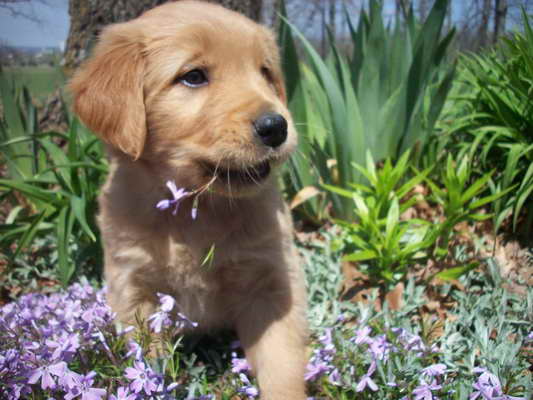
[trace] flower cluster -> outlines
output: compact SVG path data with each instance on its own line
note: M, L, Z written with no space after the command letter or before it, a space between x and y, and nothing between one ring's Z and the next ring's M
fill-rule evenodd
M11 399L29 398L30 394L42 393L48 399L56 398L90 400L108 399L117 400L132 400L158 398L170 398L169 394L177 384L166 386L163 376L154 372L143 359L142 350L133 340L129 340L127 355L115 348L115 344L127 331L117 332L113 320L114 316L104 299L104 290L96 291L89 285L74 284L66 292L49 295L35 294L23 296L16 302L10 303L0 308L0 398ZM116 383L114 392L108 393L109 383L104 381L98 371L98 359L107 361L124 374L113 379ZM185 319L180 319L179 324L189 321Z
M148 318L146 332L136 331L137 335L125 336L133 327L118 331L113 321L114 315L105 303L104 290L97 291L87 284L76 284L63 292L50 295L30 294L0 308L0 398L9 400L29 398L44 399L116 400L175 399L177 394L198 400L211 400L215 398L205 386L200 397L192 397L190 389L173 381L185 382L189 378L172 373L156 361L145 357L143 334L147 333L169 338L180 330L193 328L198 325L178 312L175 300L167 294L158 294L160 305L158 310ZM325 385L333 393L357 392L361 398L397 398L403 400L431 400L451 398L457 383L467 384L466 394L470 400L522 400L509 394L523 393L518 385L503 384L493 370L478 367L469 375L448 363L435 345L427 345L421 337L401 328L374 328L364 325L353 329L340 319L333 327L326 328L318 339L304 378L312 385ZM231 355L231 374L228 382L231 390L242 398L255 399L260 394L249 375L250 367L245 358L239 357L236 344ZM531 334L523 339L528 343L533 339ZM168 358L162 365L168 365Z
M433 361L440 357L439 349L436 345L427 346L420 336L410 333L402 328L390 328L383 334L372 335L373 331L370 326L363 326L347 334L341 326L337 331L328 327L318 339L319 346L314 350L304 378L310 382L327 383L339 388L339 394L344 390L353 390L362 394L366 392L372 398L387 393L403 400L436 400L450 397L455 379L462 379L456 373L450 374L451 370L443 363ZM523 400L525 399L504 394L501 383L496 376L482 367L475 371L481 374L473 385L470 400ZM391 370L406 360L412 360L407 363L417 365L414 369L410 366L401 371L391 372Z
M523 398L507 395L503 393L502 386L498 377L487 370L487 368L479 367L474 370L475 374L480 374L474 384L473 383L474 392L470 395L469 400L473 400L477 399L482 400L523 400Z

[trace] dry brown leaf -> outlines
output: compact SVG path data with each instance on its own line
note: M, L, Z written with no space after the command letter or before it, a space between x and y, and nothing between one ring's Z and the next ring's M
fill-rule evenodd
M293 209L321 193L316 187L312 186L306 186L297 193L292 200L290 204L290 209Z

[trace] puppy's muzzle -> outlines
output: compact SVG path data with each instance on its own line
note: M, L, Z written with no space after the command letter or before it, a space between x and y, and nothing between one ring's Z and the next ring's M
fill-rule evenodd
M280 114L272 112L267 112L263 114L253 122L255 133L265 145L274 148L278 147L286 141L288 126L286 119Z

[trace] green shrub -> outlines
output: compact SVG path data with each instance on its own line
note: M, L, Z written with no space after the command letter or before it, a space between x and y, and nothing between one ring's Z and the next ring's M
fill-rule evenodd
M433 156L425 162L436 163L437 154L443 154L447 151L469 156L474 166L475 176L480 176L487 170L496 170L489 183L491 191L514 189L493 204L495 230L498 230L504 220L512 215L512 231L516 230L520 222L525 233L530 233L533 227L533 42L533 32L527 17L524 13L524 32L503 39L498 48L481 55L469 55L462 58L460 65L460 71L452 99L446 108L441 126L444 131L439 143L433 145L435 150Z
M439 270L435 275L442 279L456 279L479 264L475 261L464 262L454 257L449 245L455 234L454 227L461 222L474 223L492 216L478 212L481 207L504 196L507 192L499 192L494 195L478 198L487 187L492 174L489 173L469 184L471 172L469 159L465 157L457 163L449 155L446 167L437 183L428 178L430 168L422 172L415 171L414 177L408 180L410 152L406 152L394 166L387 158L382 168L376 170L372 157L368 155L366 168L353 164L367 178L367 185L351 184L351 190L328 185L323 186L355 203L354 212L357 220L337 221L343 228L340 245L346 254L344 261L358 262L358 269L367 275L371 282L388 290L405 279L406 275L418 265L425 266L430 259ZM424 181L432 191L426 199L441 206L443 215L435 220L429 221L416 218L404 219L400 216L421 199L413 194L413 189Z
M282 29L280 39L284 58L290 108L301 136L300 151L291 161L291 168L286 177L285 188L291 198L303 190L322 183L346 186L348 182L362 182L363 177L358 170L351 167L352 162L363 165L367 149L377 161L388 157L396 158L415 145L418 149L432 130L444 103L454 72L453 65L444 67L448 46L453 36L453 30L440 40L443 22L446 12L447 0L437 0L424 24L418 25L411 11L403 28L397 20L394 29L385 27L382 15L382 3L371 1L370 12L361 13L358 27L354 28L347 15L354 50L347 56L343 55L331 40L327 58L323 60L305 38L288 23ZM324 217L324 205L330 201L335 216L348 218L353 216L353 210L347 201L333 193L325 193L302 206L308 218L316 222ZM301 40L309 65L299 63L295 46L288 28Z
M4 117L0 124L0 154L8 169L8 179L0 179L1 200L9 205L9 213L0 226L2 255L8 261L8 272L14 268L25 265L24 256L35 240L53 237L55 242L54 250L57 254L57 260L54 264L55 276L64 286L71 280L77 270L86 273L99 273L101 252L94 217L96 210L96 196L107 170L107 166L100 142L74 119L70 120L68 133L49 132L37 133L36 112L27 89L18 90L0 75L0 86L4 107Z

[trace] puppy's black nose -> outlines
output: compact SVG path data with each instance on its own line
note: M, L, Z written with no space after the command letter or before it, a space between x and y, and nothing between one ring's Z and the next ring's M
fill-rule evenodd
M288 126L287 122L283 116L277 113L271 112L266 112L253 122L253 125L256 133L264 144L273 148L277 147L284 143L287 137L287 132Z

